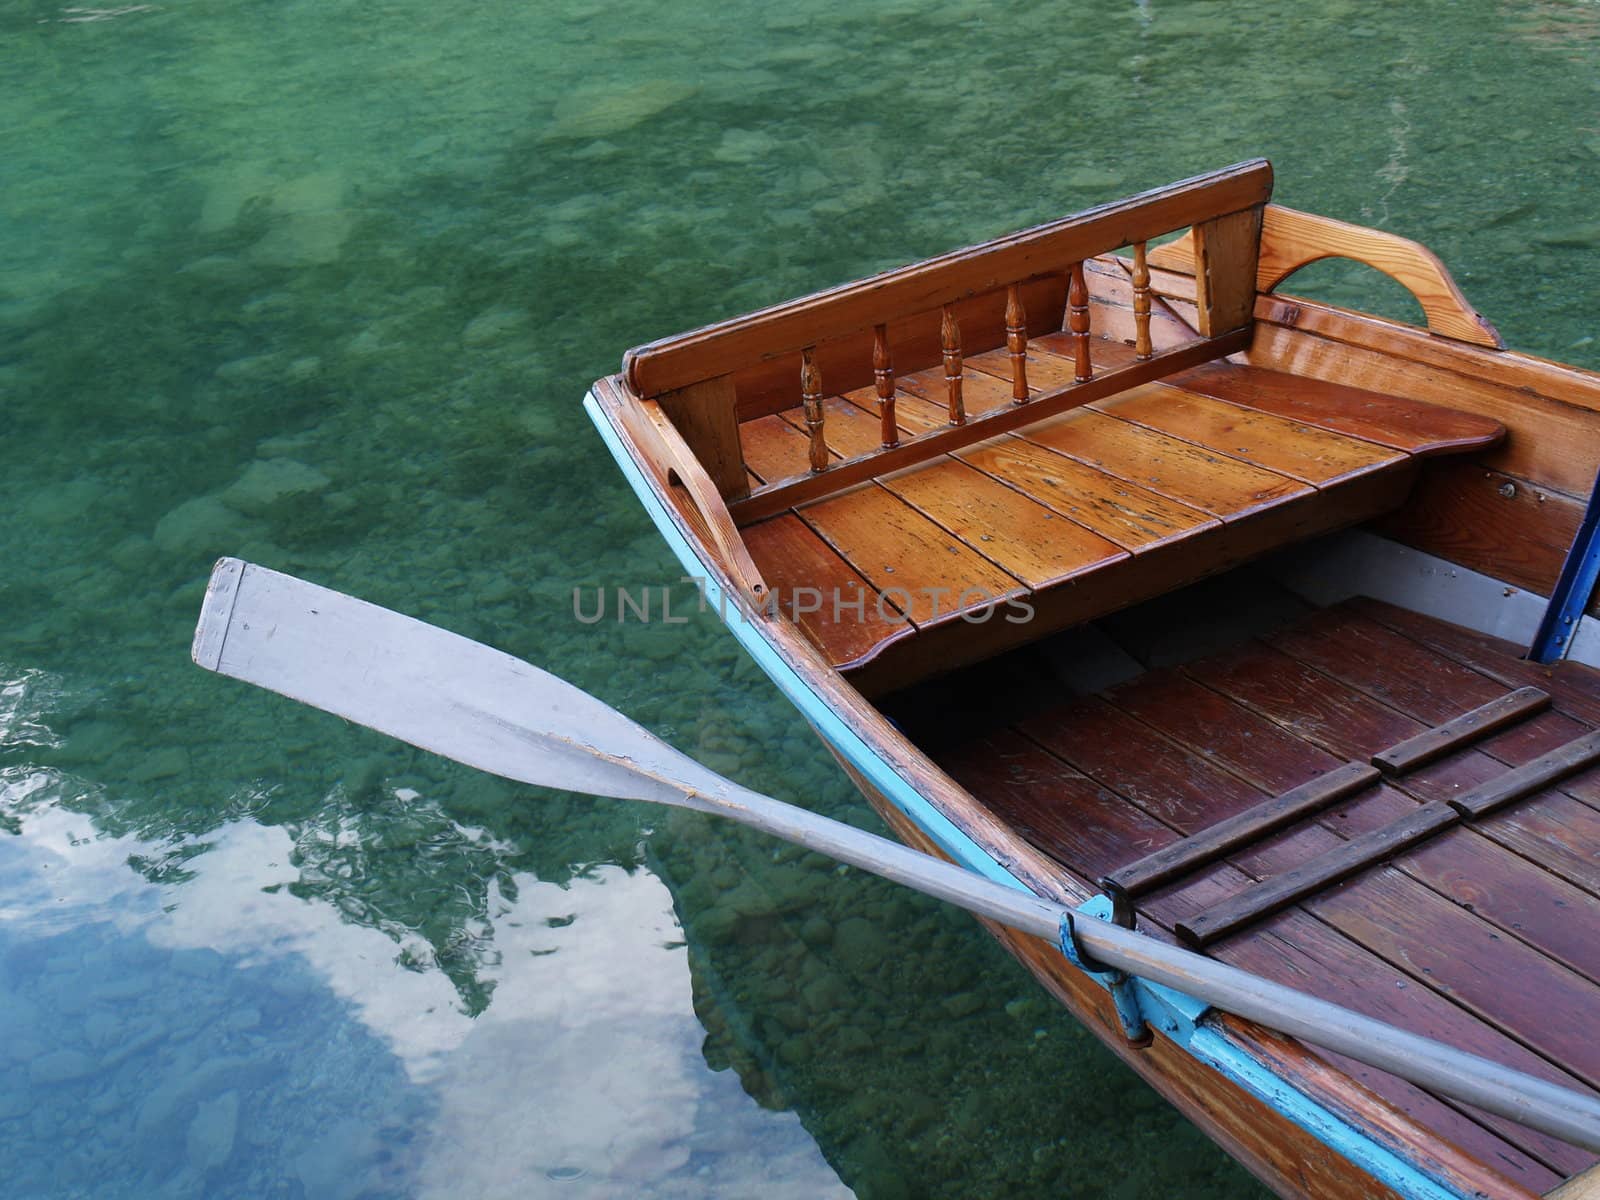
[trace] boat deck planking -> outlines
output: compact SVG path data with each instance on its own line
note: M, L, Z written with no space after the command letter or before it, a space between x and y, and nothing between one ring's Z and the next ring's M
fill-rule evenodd
M1017 640L1098 616L1290 541L1366 519L1397 506L1408 492L1419 458L1490 446L1503 432L1493 420L1414 401L1319 382L1315 406L1301 404L1285 376L1220 361L1134 388L868 482L744 528L752 559L783 597L797 587L818 589L823 611L799 615L800 625L837 668L860 671L861 685L875 691L905 681L894 652L916 633L978 616L990 604L1023 599L1039 611L1031 630L1014 632L998 617L950 631L945 661L967 661L1000 650L1008 632ZM770 482L805 472L811 445L803 406L743 421L739 431L746 466L755 479ZM863 387L822 401L828 451L835 462L876 450L882 440L876 389ZM896 379L896 424L907 437L949 425L944 368L934 367ZM1004 347L965 359L962 375L965 410L974 416L1013 406L1011 363ZM1033 392L1069 384L1076 369L1070 333L1036 337L1026 348L1027 378ZM1094 361L1113 370L1134 361L1134 348L1114 339L1094 339ZM847 605L864 592L870 620L852 618ZM843 594L847 610L833 611L833 598Z
M919 726L915 692L888 702L935 760L1086 888L1117 868L1351 761L1358 761L1528 683L1550 692L1553 707L1379 784L1136 899L1139 925L1159 938L1262 878L1277 876L1438 799L1453 796L1600 725L1600 674L1573 663L1547 669L1522 660L1516 647L1365 599L1318 612L1256 640L1176 667L1153 670L1094 696L1037 704L1025 683L1010 689L1009 712L952 713L950 696L992 694L1004 669L1031 671L1022 654L985 667L981 689L959 676L938 687L939 720ZM1600 770L1591 768L1485 819L1461 824L1212 945L1218 958L1572 1087L1600 1089L1600 1050L1586 1017L1600 1005L1600 880L1591 852L1600 824ZM1329 1059L1396 1107L1532 1190L1543 1191L1594 1162L1593 1155L1329 1054Z

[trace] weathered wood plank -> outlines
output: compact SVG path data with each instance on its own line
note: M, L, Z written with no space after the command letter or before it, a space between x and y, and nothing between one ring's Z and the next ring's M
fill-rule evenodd
M1119 918L1131 924L1133 902L1138 896L1322 810L1379 780L1379 771L1364 763L1351 763L1191 834L1181 843L1158 850L1121 867L1102 878L1101 883L1116 904Z
M1389 773L1405 773L1546 709L1551 701L1548 693L1530 687L1518 689L1470 710L1372 757L1373 764Z
M1204 913L1176 925L1176 930L1188 945L1199 948L1230 935L1303 898L1320 894L1333 884L1385 860L1460 821L1460 814L1446 802L1435 802L1423 806L1379 829L1353 838L1313 860L1261 882Z
M1544 1077L1572 1081L1528 1051L1423 987L1418 987L1328 927L1292 911L1267 922L1274 933L1234 940L1218 948L1219 958L1357 1007L1407 1027L1423 1029L1499 1061L1518 1063ZM998 809L1027 825L1035 839L1082 877L1123 844L1162 844L1173 836L1163 825L1118 807L1117 793L1087 784L1039 752L1003 736L992 746L971 746L940 754L941 763L974 791L997 798ZM1523 1178L1540 1179L1547 1168L1458 1111L1382 1073L1338 1059L1343 1068L1446 1137ZM1180 812L1187 802L1172 797L1162 800L1165 782L1184 780L1183 770L1143 772L1162 740L1151 738L1148 727L1136 753L1122 753L1115 761L1117 788L1127 787L1131 773L1139 777L1146 800ZM1566 1165L1585 1160L1581 1152L1532 1134L1544 1156ZM1105 742L1088 729L1062 734L1075 754L1090 753ZM1225 866L1208 887L1207 899L1250 879ZM1163 914L1168 922L1193 910L1193 894ZM1501 1122L1504 1133L1526 1144L1526 1132ZM1101 705L1097 710L1125 723L1129 719ZM1070 718L1057 730L1071 730ZM1030 796L1029 783L1041 789Z
M963 461L1012 486L1124 548L1137 553L1218 525L1216 518L1138 485L1132 484L1039 445L1017 439L1004 439L959 453Z
M1376 531L1416 548L1543 595L1550 595L1583 515L1582 503L1474 462L1453 460L1429 463L1407 505L1377 522ZM1593 603L1589 611L1600 611Z

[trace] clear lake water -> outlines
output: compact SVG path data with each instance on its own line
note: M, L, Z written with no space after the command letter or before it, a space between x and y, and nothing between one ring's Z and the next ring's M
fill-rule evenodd
M1069 1019L969 918L824 860L688 814L530 790L479 775L192 667L189 641L211 560L233 553L422 616L561 673L743 783L881 828L803 723L691 595L578 406L586 387L634 344L1261 153L1275 161L1280 202L1394 230L1429 244L1515 348L1594 368L1600 280L1600 10L1593 2L993 4L930 0L675 3L167 0L93 8L14 0L0 21L0 1113L7 1196L32 1198L745 1197L1239 1197L1265 1192ZM672 586L688 624L574 620L573 590ZM1316 267L1305 291L1406 316L1408 300L1359 271Z

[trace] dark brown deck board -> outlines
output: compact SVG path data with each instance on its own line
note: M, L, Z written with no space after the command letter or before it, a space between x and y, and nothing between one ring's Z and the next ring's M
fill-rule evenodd
M942 764L1026 830L1028 836L1082 878L1094 876L1123 846L1168 844L1178 835L1122 797L1063 767L1060 761L1006 733L942 754ZM1220 949L1217 957L1304 987L1378 1017L1422 1028L1494 1058L1569 1084L1573 1081L1525 1049L1424 988L1412 986L1334 931L1302 913L1290 911L1268 921L1253 936L1233 939ZM1537 1139L1538 1159L1507 1142L1506 1135L1530 1147L1526 1133L1501 1121L1502 1133L1491 1132L1479 1123L1497 1120L1480 1114L1477 1120L1392 1077L1340 1059L1338 1063L1397 1106L1532 1187L1547 1187L1548 1161L1563 1175L1589 1161L1583 1153L1547 1139ZM1128 759L1144 769L1118 773L1117 786L1138 788L1148 801L1172 801L1174 791L1186 791L1190 768L1199 768L1199 787L1228 787L1229 775L1207 771L1203 761L1184 761L1185 752L1163 744L1146 730L1146 739ZM1231 892L1252 877L1223 864L1181 887L1151 896L1148 914L1162 924L1153 931L1164 935L1172 922ZM1074 739L1074 746L1107 748L1103 733L1125 732L1129 718L1095 700L1072 706L1074 713L1099 714L1105 723ZM1235 781L1237 801L1242 804L1259 795ZM1193 812L1193 799L1167 804L1172 813Z

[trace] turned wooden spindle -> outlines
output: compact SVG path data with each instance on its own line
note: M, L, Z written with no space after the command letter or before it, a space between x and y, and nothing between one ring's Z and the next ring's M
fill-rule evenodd
M873 365L875 385L879 408L882 446L886 449L893 448L899 444L895 410L895 385L890 351L888 345L886 325L880 324L874 330Z
M1069 326L1075 361L1075 380L1080 383L1089 380L1093 376L1089 341L1090 319L1088 304L1088 293L1082 263L1078 262L1071 267L1068 300Z
M1134 259L1132 275L1133 303L1136 337L1135 344L1136 358L1140 360L1150 359L1152 352L1150 325L1151 303L1150 274L1146 258L1147 244L1142 241L1134 244Z
M945 305L942 310L941 331L941 342L948 395L949 422L953 425L963 425L966 421L962 388L963 364L959 326L951 305Z
M1026 369L1026 353L1027 341L1026 318L1019 285L1013 284L1008 287L1005 320L1006 341L1011 365L1014 403L1024 404L1029 397Z
M810 470L814 473L822 472L828 466L828 451L824 434L824 414L820 372L814 360L815 347L802 350L801 384L804 415L810 438L809 453Z

